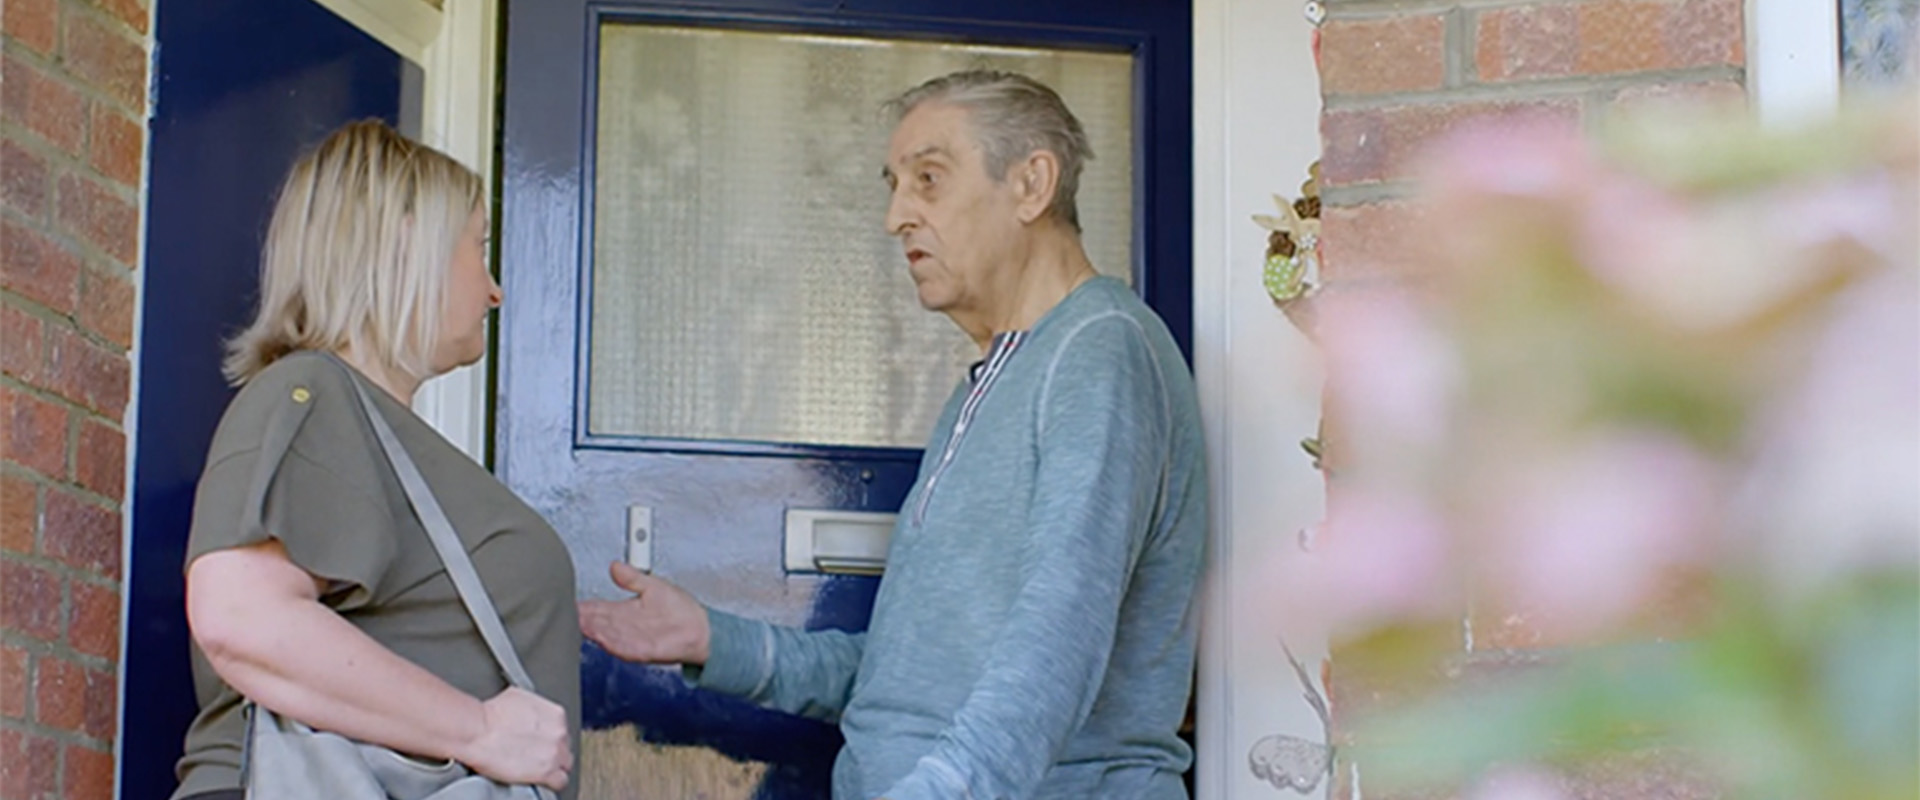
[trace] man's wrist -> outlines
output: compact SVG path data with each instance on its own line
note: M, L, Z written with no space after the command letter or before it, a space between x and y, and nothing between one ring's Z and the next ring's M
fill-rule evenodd
M706 655L701 664L683 664L683 677L696 686L735 695L749 696L763 689L773 670L771 647L772 633L769 623L746 619L708 607L705 646Z

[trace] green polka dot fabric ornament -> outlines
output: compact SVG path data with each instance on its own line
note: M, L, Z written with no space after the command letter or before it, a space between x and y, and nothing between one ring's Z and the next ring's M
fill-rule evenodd
M1313 288L1309 278L1318 273L1318 257L1320 202L1317 194L1318 162L1310 167L1310 178L1301 187L1303 197L1291 202L1277 194L1273 197L1280 213L1276 216L1254 215L1254 221L1270 232L1263 271L1263 284L1275 303L1284 304L1303 297Z

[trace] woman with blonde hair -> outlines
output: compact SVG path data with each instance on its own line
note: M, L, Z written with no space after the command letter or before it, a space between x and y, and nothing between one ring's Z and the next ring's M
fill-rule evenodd
M498 783L567 788L579 722L579 642L572 563L562 541L537 513L409 410L414 391L426 380L476 360L486 351L486 318L503 298L486 265L487 217L483 182L472 171L375 120L342 127L294 165L278 197L264 245L258 316L228 344L225 374L240 389L218 426L198 488L186 561L187 601L200 712L187 733L175 798L241 798L248 702L306 726L434 762L455 762ZM464 550L536 692L510 685L433 542L397 460L390 463L380 437L389 434L416 466Z

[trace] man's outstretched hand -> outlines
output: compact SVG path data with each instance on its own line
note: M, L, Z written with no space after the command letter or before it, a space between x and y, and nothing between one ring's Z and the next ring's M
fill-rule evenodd
M615 584L634 595L629 599L617 601L585 601L578 604L581 628L585 636L609 652L627 661L646 663L704 665L708 657L710 632L705 608L686 591L662 579L645 574L623 562L611 563L610 574Z

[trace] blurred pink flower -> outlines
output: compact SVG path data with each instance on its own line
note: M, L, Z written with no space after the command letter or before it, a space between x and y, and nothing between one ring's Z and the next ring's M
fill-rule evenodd
M1714 257L1698 242L1700 221L1694 208L1664 188L1633 175L1611 172L1589 191L1578 225L1576 252L1578 260L1599 279L1636 300L1668 305L1671 294L1696 291L1688 284L1698 277L1702 260Z
M1785 244L1798 252L1841 245L1856 248L1860 256L1868 256L1886 264L1912 266L1916 255L1915 247L1920 218L1912 183L1884 170L1839 181L1826 181L1811 185L1783 187L1776 191L1779 212L1776 220L1784 232Z
M1737 195L1684 198L1643 178L1614 172L1595 182L1580 213L1576 257L1596 276L1677 327L1689 330L1712 330L1744 322L1844 270L1914 248L1913 204L1901 202L1900 184L1883 174L1840 180L1795 183Z
M1479 120L1460 126L1435 143L1422 160L1420 172L1429 195L1441 201L1468 198L1534 201L1574 197L1591 181L1598 165L1592 150L1570 119L1542 115L1517 115Z
M1711 525L1718 508L1718 476L1714 464L1675 437L1647 430L1596 433L1583 441L1569 441L1538 459L1518 459L1494 469L1506 485L1496 491L1482 491L1474 501L1483 506L1489 526L1479 544L1490 588L1541 628L1570 638L1601 631L1639 608L1670 566L1700 562L1711 553Z
M1577 212L1581 198L1598 177L1599 163L1571 120L1544 116L1512 116L1467 123L1439 140L1425 154L1418 168L1423 202L1429 207L1420 241L1429 249L1424 258L1437 265L1441 273L1453 277L1510 267L1513 254L1529 252L1534 242L1555 240Z
M1561 783L1549 773L1531 768L1502 768L1488 775L1467 796L1469 800L1570 800L1570 796L1561 789Z
M1790 590L1789 596L1858 571L1889 568L1911 572L1920 568L1920 277L1910 263L1865 279L1836 297L1830 323L1817 333L1805 374L1768 408L1758 429L1760 453L1741 495L1741 529L1763 532L1762 546L1774 578Z
M1329 494L1328 516L1315 538L1316 550L1281 554L1270 569L1267 598L1281 621L1282 635L1294 642L1324 641L1326 637L1363 632L1377 625L1402 620L1430 618L1453 608L1455 564L1441 518L1411 495L1359 490L1337 485Z
M1320 342L1328 362L1328 397L1340 426L1341 448L1352 453L1359 468L1386 467L1416 459L1436 447L1446 432L1455 367L1446 342L1407 293L1384 291L1328 296L1318 309Z

